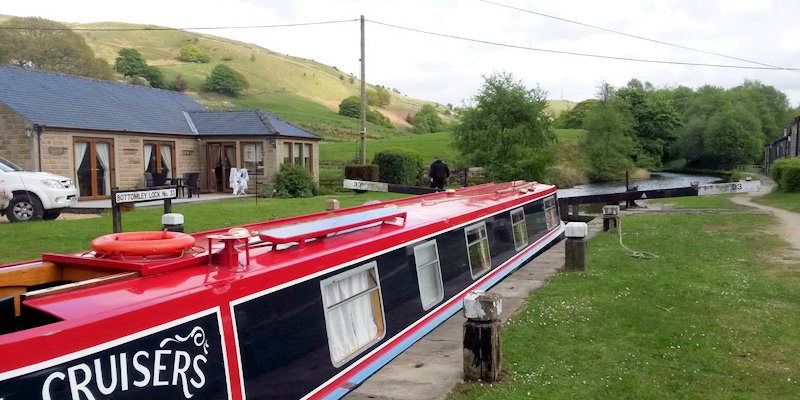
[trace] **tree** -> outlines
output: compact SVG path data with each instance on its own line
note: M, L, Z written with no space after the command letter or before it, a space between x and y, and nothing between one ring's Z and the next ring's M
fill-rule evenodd
M149 83L151 87L156 88L162 89L167 87L165 79L163 73L159 68L151 66L147 66L140 74L141 77L146 79Z
M211 60L210 56L203 51L199 46L190 43L186 45L181 48L179 53L179 57L182 61L196 63L207 63Z
M588 159L589 165L588 176L593 181L606 181L618 179L624 171L633 167L633 163L630 156L634 149L632 118L623 105L608 98L608 100L602 100L585 115L583 128L590 132L585 137L583 147Z
M118 51L118 56L115 61L114 69L125 76L131 77L136 76L142 76L148 66L143 56L136 49L130 48L123 48Z
M367 104L373 106L382 107L390 104L391 99L391 95L385 88L377 86L375 90L367 90Z
M94 53L83 37L72 31L65 24L36 17L19 18L15 17L0 23L0 63L10 63L21 67L25 67L108 80L112 77L111 68L105 60L95 57Z
M668 102L656 99L654 93L644 88L652 88L652 84L648 82L643 85L635 79L628 83L628 87L617 90L615 94L616 98L624 102L633 117L633 129L639 151L634 160L638 166L650 168L660 167L666 156L665 149L677 139L677 130L683 124L678 113Z
M207 77L205 83L205 88L210 91L230 95L236 96L241 93L241 91L247 88L248 84L246 80L243 76L224 64L218 64Z
M598 101L594 99L588 99L578 103L571 109L562 112L558 117L555 123L557 127L564 129L581 129L583 125L584 115L590 110L597 105Z
M441 131L443 127L443 123L434 106L430 104L426 104L412 117L412 123L416 133L428 133Z
M757 161L760 157L765 140L762 133L759 119L741 104L728 104L709 119L705 139L705 151L719 165L726 165L747 164Z
M359 118L360 110L360 101L359 97L355 96L351 96L342 100L339 106L339 114L345 116L353 118Z
M455 125L453 134L455 144L467 161L474 165L483 166L490 179L507 180L523 179L532 180L541 179L547 170L555 161L554 154L545 147L556 140L552 128L552 123L547 111L546 93L539 88L529 89L509 73L499 73L484 78L484 82L478 93L473 99L474 105L465 109L459 122Z

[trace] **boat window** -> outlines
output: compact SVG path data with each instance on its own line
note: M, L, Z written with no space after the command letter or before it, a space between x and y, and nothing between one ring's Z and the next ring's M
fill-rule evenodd
M338 367L351 360L358 354L379 340L385 333L385 327L382 303L381 290L378 277L377 265L374 261L354 269L324 280L320 283L325 313L326 327L331 358L334 366Z
M519 209L512 210L510 214L511 218L513 235L515 244L515 249L518 251L528 245L528 241L527 228L525 222L525 217L523 208L517 208Z
M547 229L550 230L556 225L560 223L560 218L557 211L556 206L555 199L554 195L544 199L544 206L546 218Z
M466 228L465 232L468 251L468 257L470 265L470 271L473 279L484 273L490 269L491 264L487 231L485 224L486 223L482 222Z
M424 310L428 310L443 299L443 286L438 253L438 249L436 240L432 240L414 247L414 254L421 300Z

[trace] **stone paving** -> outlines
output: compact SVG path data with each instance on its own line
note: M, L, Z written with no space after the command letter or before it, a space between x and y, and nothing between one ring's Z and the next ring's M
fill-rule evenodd
M444 399L455 385L462 381L462 332L465 319L460 311L400 355L367 380L358 388L344 398L351 400L377 399L382 400L413 400ZM531 292L543 286L550 277L563 270L565 256L563 240L516 271L490 290L503 296L503 307L502 319L504 323L523 306ZM602 218L597 218L589 223L589 238L602 230Z

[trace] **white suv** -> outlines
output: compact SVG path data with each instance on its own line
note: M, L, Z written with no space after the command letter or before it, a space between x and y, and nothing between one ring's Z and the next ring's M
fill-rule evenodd
M6 215L11 222L18 222L41 219L50 220L56 219L64 208L77 204L78 191L71 179L46 172L37 172L25 171L0 156L0 187L13 194L6 209L0 209L0 215Z

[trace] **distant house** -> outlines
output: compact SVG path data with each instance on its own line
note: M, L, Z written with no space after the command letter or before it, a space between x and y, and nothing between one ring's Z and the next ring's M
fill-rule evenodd
M765 163L764 167L768 170L774 161L781 158L800 157L800 118L795 118L784 130L782 136L770 142L765 145Z
M111 187L129 188L144 186L144 172L175 177L191 172L200 172L199 184L203 191L227 191L229 168L245 168L261 182L273 182L281 164L290 163L307 167L317 181L319 174L319 136L261 110L240 110L222 111L210 110L181 93L65 75L10 67L0 67L0 155L29 170L50 172L74 178L79 188L81 200L109 197Z

